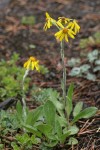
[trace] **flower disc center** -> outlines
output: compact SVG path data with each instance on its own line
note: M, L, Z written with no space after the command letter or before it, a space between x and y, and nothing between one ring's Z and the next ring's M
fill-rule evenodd
M68 31L67 27L66 29L65 27L63 30L63 33L67 33Z

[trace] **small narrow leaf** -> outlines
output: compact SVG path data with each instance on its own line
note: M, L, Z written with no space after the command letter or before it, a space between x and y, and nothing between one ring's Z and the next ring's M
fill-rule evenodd
M75 84L71 83L68 89L67 96L68 97L70 97L68 98L72 100L73 95L74 85Z
M73 115L74 117L79 114L82 109L83 105L83 102L78 102L75 107L73 111Z
M19 101L18 100L16 107L17 112L18 114L22 114L23 109L22 106L21 102Z
M22 105L20 101L18 101L16 107L16 112L17 110L16 114L19 120L22 121L23 117L23 109Z
M65 109L68 115L69 117L72 110L72 100L74 87L74 84L72 83L69 88L67 93L66 104L66 108Z
M98 109L95 107L91 107L87 108L80 112L79 114L75 116L71 123L72 124L78 121L79 119L84 118L89 118L93 116L94 114L95 116L95 112L96 113Z

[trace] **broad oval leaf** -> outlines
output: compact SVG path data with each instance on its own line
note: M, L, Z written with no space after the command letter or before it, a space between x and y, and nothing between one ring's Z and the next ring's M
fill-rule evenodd
M96 113L98 109L95 107L91 107L87 108L82 111L76 116L74 118L71 123L72 124L78 121L79 119L84 118L89 118L93 116L94 114L95 116L95 112Z
M70 135L74 135L78 133L79 129L75 124L74 126L70 126L69 130L67 131L71 131Z
M74 85L75 84L71 83L68 90L66 100L66 105L65 109L67 113L68 117L69 117L72 110L72 99L73 95Z
M54 105L51 101L48 100L44 105L43 109L44 107L44 116L47 124L50 125L54 126L55 122L56 109Z

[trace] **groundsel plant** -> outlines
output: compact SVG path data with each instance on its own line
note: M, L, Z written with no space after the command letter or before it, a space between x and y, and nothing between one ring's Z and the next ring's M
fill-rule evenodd
M40 71L39 66L39 60L38 60L34 57L31 56L24 64L24 68L26 68L25 74L24 74L22 82L22 91L23 95L22 96L23 110L23 115L26 116L26 106L25 95L25 91L24 93L25 90L24 83L27 76L30 70L37 70L39 72Z
M73 94L74 86L73 84L70 85L66 95L66 69L64 59L64 44L69 42L69 38L70 38L74 39L77 34L79 33L80 29L80 27L77 21L77 20L64 17L59 17L57 21L55 19L51 18L49 14L46 11L46 21L44 27L44 29L45 31L54 25L58 30L54 35L55 37L60 43L61 50L60 51L62 60L63 74L62 86L63 94L63 114L56 105L57 110L59 110L59 113L62 117L63 115L65 120L66 119L67 124L67 128L64 128L66 129L61 132L65 133L64 132L68 135L65 135L65 137L72 135L78 132L78 130L76 126L73 126L79 119L84 118L88 118L92 116L96 113L97 109L96 107L91 107L87 108L82 111L83 102L78 102L74 108L73 110L72 98ZM72 144L72 145L78 142L77 141L77 140L73 138L69 140L69 145ZM73 119L70 119L70 115L73 114ZM67 132L70 131L70 133Z
M46 11L46 22L44 26L44 29L45 31L53 25L54 25L58 28L58 32L55 33L55 35L56 39L60 41L61 51L62 64L63 68L63 78L62 83L63 95L63 99L66 106L66 69L64 59L64 44L65 42L69 42L69 38L70 38L74 39L78 32L79 32L80 28L80 27L75 19L72 19L64 17L59 17L57 21L55 19L51 18L49 14Z

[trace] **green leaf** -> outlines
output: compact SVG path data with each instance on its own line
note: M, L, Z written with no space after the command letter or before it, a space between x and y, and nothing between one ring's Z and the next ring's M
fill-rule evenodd
M41 142L40 138L36 138L35 134L34 136L33 134L30 139L33 144L36 144L41 143Z
M99 59L95 61L96 66L97 65L100 65L100 60Z
M48 135L51 131L52 130L52 126L50 125L44 124L40 124L42 125L38 125L37 128L40 132L41 130L41 133L45 134L43 135Z
M56 118L55 125L55 130L57 134L58 138L62 136L62 128L58 120Z
M53 126L54 126L55 122L56 109L54 105L51 101L47 101L44 105L44 116L47 124Z
M68 140L70 141L66 144L70 145L74 145L78 144L78 140L75 138L72 137Z
M57 145L58 143L58 141L54 140L56 141L52 141L49 143L44 142L44 145L48 147L53 147Z
M28 113L27 117L26 124L30 125L34 125L35 123L38 119L42 112L43 108L43 106L41 106L37 107L34 111Z
M78 133L79 129L76 125L72 125L74 126L70 126L67 130L66 126L63 130L63 133L68 133L66 132L70 131L70 135L74 135Z
M73 113L73 115L74 117L79 114L82 109L83 105L83 102L78 102L74 108Z
M39 137L43 136L41 134L37 129L37 128L29 125L23 124L23 127L28 131L31 133L33 133L33 134L38 136Z
M32 49L36 48L37 47L33 44L31 44L28 46Z
M97 80L96 79L96 75L88 72L86 76L87 79L93 81Z
M35 17L33 16L24 16L21 21L22 24L27 25L34 25L35 23Z
M95 67L94 66L93 72L95 72L100 71L100 65Z
M12 142L11 145L13 148L13 150L20 150L20 149L16 143L14 142Z
M28 134L26 133L22 134L24 135L17 134L16 137L17 141L21 144L23 145L27 144L30 140L30 138Z
M17 109L18 114L22 114L22 109L23 111L22 105L20 101L18 101L16 107L16 111Z
M69 117L72 110L72 99L73 95L74 85L72 82L71 85L69 87L67 94L66 104L66 108L65 109L68 115Z
M58 99L60 98L59 93L55 90L49 89L48 96L49 100L53 103L55 107L61 116L63 116L62 109L63 111L63 105Z
M70 126L69 130L67 131L71 131L70 135L74 135L78 133L79 129L75 124L74 126Z
M23 109L22 105L20 101L18 101L16 106L17 116L20 121L22 121L23 115Z
M71 131L67 131L65 134L64 132L60 138L60 142L63 143L65 142L66 138L70 136Z
M81 71L80 67L76 67L72 68L72 69L69 74L71 76L80 76L81 75Z
M80 66L80 69L81 73L85 73L89 71L88 70L92 67L91 66L87 64L83 64L85 65Z
M66 127L67 125L67 121L65 117L60 116L56 115L56 118L59 122L61 127Z
M68 89L67 96L68 98L72 100L73 95L74 85L75 84L71 83Z
M94 114L95 116L95 112L96 113L98 109L95 107L91 107L87 108L80 112L79 114L75 116L71 123L72 124L78 121L79 119L84 118L89 118L93 116Z
M96 48L95 50L89 53L88 53L87 57L88 57L89 62L94 62L98 57L99 52Z
M68 60L67 64L68 62L68 66L73 67L78 64L80 64L80 59L78 58L70 58L72 59Z
M0 144L0 150L4 150L4 144ZM1 141L0 140L0 142L1 142Z

